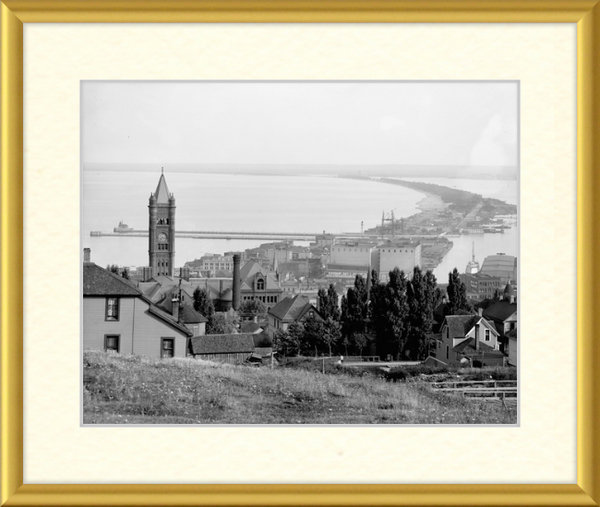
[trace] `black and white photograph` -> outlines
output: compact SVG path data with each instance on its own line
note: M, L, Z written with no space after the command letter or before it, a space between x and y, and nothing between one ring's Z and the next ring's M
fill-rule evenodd
M81 81L81 104L82 422L87 425L512 425L518 424L519 81Z

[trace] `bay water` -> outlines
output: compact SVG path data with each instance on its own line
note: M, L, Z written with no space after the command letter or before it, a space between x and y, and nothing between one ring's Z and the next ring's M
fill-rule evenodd
M360 233L361 225L366 229L381 224L381 213L393 211L396 218L407 217L419 211L418 203L426 196L412 189L371 181L315 175L303 176L191 173L166 172L165 176L169 190L176 199L176 230L181 231L319 233ZM112 232L121 220L134 229L148 230L148 198L158 184L160 172L134 172L116 169L115 171L82 171L82 247L91 247L93 261L100 265L145 266L148 262L148 239L144 237L90 237L90 231ZM502 252L517 256L518 248L518 228L514 227L503 234L486 234L451 238L454 246L434 272L441 283L447 282L447 272L455 266L462 272L471 256L471 248L474 241L476 258L481 262L486 255ZM255 247L270 240L200 239L178 237L176 241L176 267L205 254L239 251ZM422 181L460 188L517 204L517 182L501 180L462 180L427 178Z

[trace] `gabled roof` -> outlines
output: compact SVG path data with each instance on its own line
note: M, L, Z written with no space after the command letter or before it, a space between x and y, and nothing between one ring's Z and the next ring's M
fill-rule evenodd
M242 333L254 334L258 334L263 332L263 330L261 326L257 323L253 321L243 321L240 325L240 329Z
M180 310L180 317L181 321L187 324L203 323L209 320L200 313L196 311L192 306L188 305L183 305Z
M142 294L132 283L118 275L110 272L102 268L91 262L85 262L83 266L83 296L141 296Z
M483 315L487 318L494 320L503 322L509 318L517 312L517 303L510 303L509 301L503 300L504 301L499 301L492 304L483 310Z
M268 291L276 290L281 291L281 287L273 274L264 269L260 264L253 260L249 260L240 270L240 278L241 282L240 287L240 291L254 291L253 286L253 282L258 276L262 276L265 281L265 290Z
M476 349L475 342L475 338L471 338L462 342L455 346L452 350L458 353L462 353L466 355L475 354L479 354L484 353L489 356L496 355L503 356L503 353L484 343L480 339L479 346L479 350Z
M256 354L260 356L261 357L268 357L272 354L273 350L272 347L255 347L254 352Z
M85 262L83 268L83 297L97 296L106 297L110 296L129 297L138 297L149 305L148 312L154 315L170 325L178 329L183 332L188 336L192 334L186 327L175 321L169 313L156 306L153 302L127 280L102 268L91 262Z
M513 339L517 340L518 336L517 328L515 328L506 333L506 336L509 338L515 338Z
M481 318L479 315L449 315L445 317L445 322L450 331L450 338L464 338L465 336Z
M173 319L172 315L160 308L155 305L153 305L150 301L146 300L149 304L148 312L152 314L174 327L178 329L190 337L193 333L187 328Z
M254 351L254 342L252 334L227 334L223 335L208 335L192 337L190 341L191 352L195 355L202 354L240 353L250 353Z
M166 182L163 172L161 174L159 181L155 194L154 194L156 198L157 204L169 204L169 196L170 194Z
M161 289L161 285L155 281L148 282L140 282L138 286L141 291L149 298L152 299L157 293Z
M302 294L298 294L291 298L285 298L267 312L282 321L288 321L293 322L300 319L311 309L320 316L315 307L311 304L306 296Z

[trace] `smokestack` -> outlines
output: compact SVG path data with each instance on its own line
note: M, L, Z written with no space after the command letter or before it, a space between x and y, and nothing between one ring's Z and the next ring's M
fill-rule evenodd
M233 284L232 291L233 289L232 306L233 310L238 311L240 304L240 262L241 258L239 254L233 254Z
M84 262L91 262L91 249L89 248L84 248Z

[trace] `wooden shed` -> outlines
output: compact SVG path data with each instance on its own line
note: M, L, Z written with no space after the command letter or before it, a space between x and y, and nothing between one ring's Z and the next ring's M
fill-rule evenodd
M218 361L233 364L237 364L245 362L254 351L254 340L252 334L226 334L222 335L211 335L195 336L190 339L190 352L194 357L205 360Z

